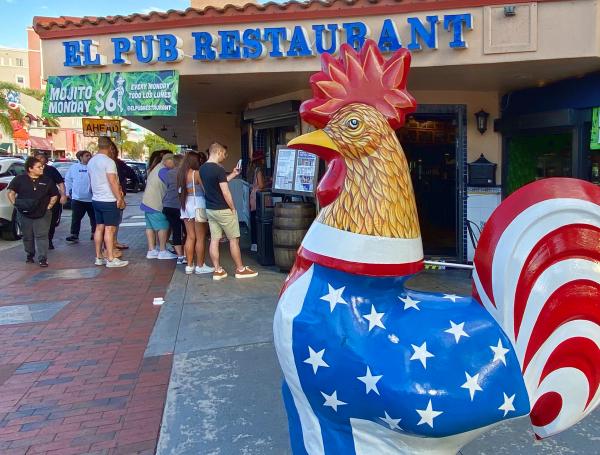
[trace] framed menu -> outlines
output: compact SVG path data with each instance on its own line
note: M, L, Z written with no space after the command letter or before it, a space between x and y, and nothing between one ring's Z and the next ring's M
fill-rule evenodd
M292 149L282 145L278 145L277 150L274 172L273 191L278 193L302 196L313 196L316 190L319 165L317 156L311 153L300 150Z

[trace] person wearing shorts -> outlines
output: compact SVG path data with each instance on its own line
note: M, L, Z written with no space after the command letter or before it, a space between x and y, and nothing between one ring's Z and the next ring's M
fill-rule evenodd
M94 210L97 225L94 236L96 254L95 265L105 265L110 268L115 267L123 267L128 265L128 261L123 261L115 257L114 248L116 230L119 223L120 209L126 205L120 189L115 162L109 157L113 144L111 139L107 137L99 137L98 142L99 152L89 160L87 167L92 191L92 206ZM102 251L103 242L106 250L106 259L104 259Z
M211 237L209 249L210 256L214 266L213 279L220 280L227 277L227 272L220 266L219 257L219 250L220 240L223 234L229 239L230 252L236 267L235 278L248 278L255 277L259 274L248 267L243 265L239 243L240 232L238 218L230 191L228 186L228 182L239 175L240 169L236 167L228 176L221 164L227 157L227 148L219 143L215 142L210 145L208 161L200 167L200 176L204 188L206 203L206 210Z

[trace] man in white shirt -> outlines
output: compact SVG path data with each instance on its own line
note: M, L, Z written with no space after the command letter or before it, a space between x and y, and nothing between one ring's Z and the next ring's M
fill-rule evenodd
M90 178L87 169L87 164L91 158L91 154L88 150L77 151L76 156L79 162L71 166L67 172L65 178L66 193L70 197L71 201L72 220L71 221L71 235L66 238L67 242L78 243L79 237L81 222L86 213L90 220L93 241L96 225L95 214L92 205L92 196Z
M119 209L125 208L125 201L120 189L116 164L109 156L111 152L112 140L106 137L99 137L98 142L99 152L91 158L87 165L92 191L92 205L94 209L97 224L94 236L96 255L95 265L113 267L123 267L128 265L128 261L124 261L114 257L114 251L115 235L120 216ZM106 249L106 261L103 257L102 249L103 241Z

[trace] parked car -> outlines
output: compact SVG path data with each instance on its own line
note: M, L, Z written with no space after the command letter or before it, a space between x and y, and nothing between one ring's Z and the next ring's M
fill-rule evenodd
M127 178L126 190L129 192L133 192L136 193L144 190L145 186L145 179L140 168L135 165L131 163L126 163L132 170L136 178Z
M2 237L6 240L19 240L21 237L21 232L17 217L17 213L15 209L8 199L7 194L7 188L11 180L17 175L25 173L24 161L22 159L13 157L0 157L0 232Z
M145 162L141 162L127 161L126 163L130 166L131 166L139 170L141 178L141 185L139 189L141 192L145 189L147 178L147 165Z

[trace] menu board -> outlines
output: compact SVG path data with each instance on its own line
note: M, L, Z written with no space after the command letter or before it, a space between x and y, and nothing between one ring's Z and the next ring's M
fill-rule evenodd
M284 146L278 146L275 165L273 191L286 194L290 194L303 196L314 195L316 189L318 168L318 159L314 154L300 150L287 148Z

